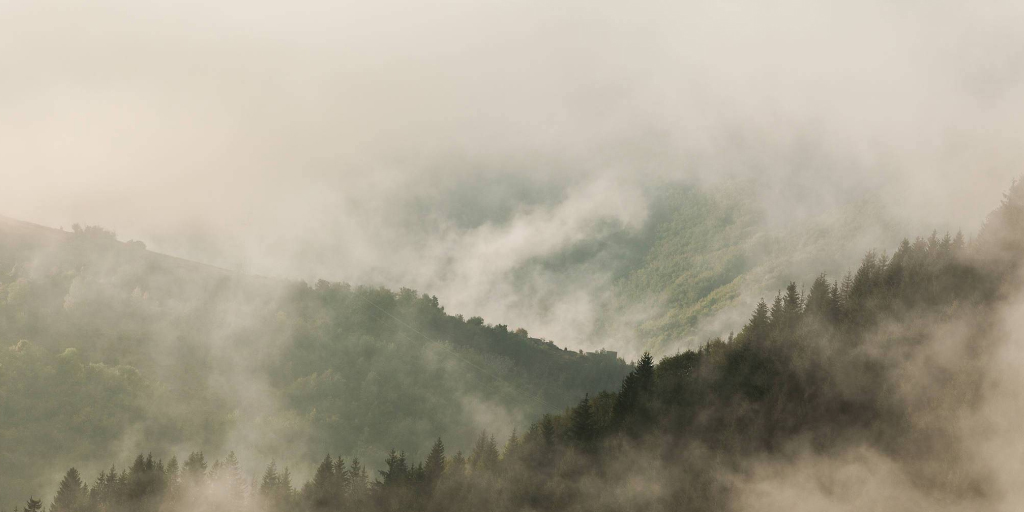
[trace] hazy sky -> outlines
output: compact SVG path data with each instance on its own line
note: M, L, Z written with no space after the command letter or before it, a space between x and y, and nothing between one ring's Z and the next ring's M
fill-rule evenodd
M453 310L515 316L517 295L507 288L507 274L529 258L555 252L595 233L603 221L639 228L648 214L644 189L670 179L710 184L725 177L756 180L773 219L784 221L860 194L875 194L888 209L916 225L976 227L1024 164L1024 3L1018 1L684 2L531 1L343 2L41 0L0 3L0 214L50 225L99 224L148 243L150 248L257 273L412 285L448 298ZM590 320L571 300L559 314L563 324ZM578 292L586 303L605 285L599 276Z

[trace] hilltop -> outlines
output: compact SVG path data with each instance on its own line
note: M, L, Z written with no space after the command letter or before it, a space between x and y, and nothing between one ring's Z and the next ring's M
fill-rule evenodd
M578 395L612 389L632 367L609 352L585 353L570 351L514 328L446 312L439 299L407 289L395 291L321 281L314 284L246 275L149 251L141 242L122 242L103 228L77 226L69 232L0 217L0 401L5 412L0 418L0 497L48 491L55 461L71 458L85 470L118 451L146 448L161 452L184 446L209 452L271 453L286 444L300 443L303 449L290 451L293 462L316 460L326 451L378 461L397 440L413 453L421 453L435 436L471 436L485 428L502 431L572 404Z

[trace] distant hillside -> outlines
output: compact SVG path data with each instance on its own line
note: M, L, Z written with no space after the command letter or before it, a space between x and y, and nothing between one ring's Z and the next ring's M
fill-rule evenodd
M114 234L97 227L76 228L69 233L0 217L0 427L0 498L49 492L56 461L72 460L90 472L113 455L142 448L167 451L188 448L217 454L231 450L256 455L275 453L288 444L295 463L315 460L327 452L377 461L396 443L417 454L438 436L470 439L484 428L503 432L574 403L580 394L614 389L631 367L611 353L584 354L565 350L520 330L447 313L438 299L406 289L395 291L320 281L314 285L244 275L148 251L140 242L117 242Z
M645 353L615 391L587 394L561 414L546 414L524 431L512 432L504 443L487 432L459 440L464 448L474 439L471 452L454 451L438 438L427 455L409 456L398 441L377 472L367 472L365 462L324 456L308 478L297 480L268 453L262 479L247 480L234 453L207 465L204 453L191 452L184 462L138 454L132 463L101 473L90 489L71 463L51 501L67 512L191 510L202 511L549 511L709 511L814 509L819 510L1015 510L1020 477L1020 398L1023 387L1018 362L1024 240L1024 185L1016 183L971 242L961 234L903 239L890 256L869 251L851 276L830 280L820 273L803 293L793 281L772 301L759 301L746 321L732 326L736 334L711 339L700 347L656 360ZM339 305L354 298L352 289L325 283L312 289L302 287L297 302L321 319L316 303ZM431 299L404 293L372 296L369 301L411 301L410 319L434 306ZM305 446L299 441L281 447L281 454ZM75 355L64 353L56 364L66 366ZM319 328L334 329L343 326L328 321ZM344 379L343 374L313 381ZM38 511L39 500L27 504Z
M665 186L650 192L651 213L643 233L622 240L624 248L617 280L618 308L642 311L634 327L640 347L658 354L671 353L701 343L722 328L738 321L761 296L770 298L783 289L793 277L809 281L815 272L824 271L839 278L858 264L854 255L866 250L896 243L905 233L902 227L886 217L886 212L868 198L823 210L813 217L794 219L777 226L770 224L764 205L743 200L756 196L750 183L735 183L714 189L703 190L685 185ZM728 313L728 317L707 326L702 325L716 316Z

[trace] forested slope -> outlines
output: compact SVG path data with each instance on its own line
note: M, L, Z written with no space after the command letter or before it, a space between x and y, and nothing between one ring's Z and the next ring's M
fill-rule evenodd
M405 289L396 292L321 281L314 285L243 275L146 251L140 242L122 243L104 229L88 227L65 232L0 218L0 440L0 497L50 491L57 461L70 456L89 469L112 454L141 448L165 450L182 447L216 452L233 449L255 456L289 450L282 462L315 461L324 451L380 459L396 440L412 452L424 454L434 436L466 437L484 428L528 420L571 403L581 393L613 388L630 367L612 354L584 354L568 351L514 329L448 314L437 299Z
M129 469L102 473L92 487L73 469L67 472L54 501L54 511L101 510L789 510L799 507L876 510L1010 510L1019 484L1019 428L1009 419L1020 413L1018 362L1002 359L1018 352L1021 263L1024 259L1024 186L1015 185L971 244L958 235L905 240L891 256L867 253L855 274L838 281L819 275L802 294L795 283L770 301L762 301L739 331L656 363L646 354L615 391L587 395L563 414L549 415L501 444L484 432L467 455L450 452L439 439L421 464L401 452L390 452L377 475L366 474L364 463L325 458L303 486L272 461L257 481L240 479L234 455L209 466L201 453L191 453L183 466L139 456Z

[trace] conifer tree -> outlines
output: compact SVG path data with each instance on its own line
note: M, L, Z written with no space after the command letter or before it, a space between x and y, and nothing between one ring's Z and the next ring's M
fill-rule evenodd
M653 358L649 352L645 351L638 362L636 369L638 388L642 394L648 392L653 389L654 379L654 363Z
M387 469L378 471L381 478L381 484L385 487L396 487L404 485L409 479L410 470L404 452L396 452L393 448L385 460L385 464Z
M353 458L349 472L349 495L350 501L357 502L366 492L368 484L368 476L365 467L363 467L358 458Z
M824 273L815 278L810 290L807 293L807 299L804 305L804 313L820 321L827 321L831 319L832 313L835 308L832 286L825 277Z
M785 317L787 322L795 322L800 313L802 312L803 308L802 298L798 290L795 282L790 282L786 289L786 293L783 300ZM793 327L791 325L787 327Z
M454 477L460 477L465 476L468 464L466 458L461 450L459 450L450 458L447 466L445 472L446 475L450 475Z
M549 447L553 445L555 441L555 429L554 422L550 414L545 414L542 418L540 429L545 445Z
M338 501L335 488L334 465L334 461L328 453L318 467L310 483L309 498L311 506L316 510L331 510L337 507Z
M486 431L482 431L476 442L472 453L469 459L469 464L473 472L493 470L497 465L499 455L493 435L489 436Z
M167 488L167 494L172 500L177 498L179 496L180 488L180 470L178 461L176 456L172 456L165 468L165 477Z
M769 333L770 323L769 309L763 298L762 298L757 305L750 319L740 332L739 338L746 342L763 343L767 338Z
M290 498L294 492L294 488L289 467L285 467L283 472L281 474L278 485L278 494Z
M207 464L204 457L203 452L192 452L186 460L183 467L183 481L187 481L191 486L198 486L205 480L206 476Z
M72 467L67 472L61 482L52 504L50 508L50 512L79 512L84 510L88 503L88 490L87 486L81 479L80 473L76 469Z
M343 458L339 456L336 460L334 466L334 492L336 501L340 501L344 495L348 493L350 485L350 474Z
M444 471L446 462L444 450L444 444L439 437L432 447L425 461L425 477L428 483L432 484L437 482Z
M570 419L571 423L569 432L572 439L576 444L587 449L591 448L596 437L597 433L597 427L596 420L591 405L588 393L572 411Z
M243 474L238 460L234 452L230 451L222 465L221 471L223 472L222 479L228 487L229 495L239 503L244 499L246 492L246 488L245 478Z
M785 323L785 308L781 293L779 291L774 299L769 311L769 323L771 333L776 335L784 329Z
M30 498L27 502L26 506L23 508L23 512L40 512L42 509L42 501L40 500L34 499L34 497L30 497Z
M518 436L517 430L514 426L512 432L504 447L502 455L502 459L508 461L514 460L517 456L521 442Z

